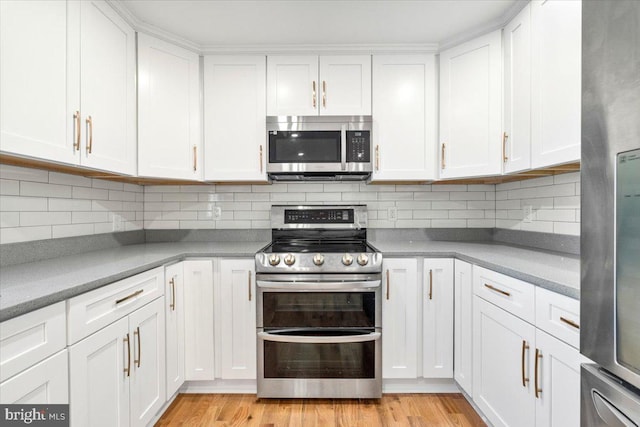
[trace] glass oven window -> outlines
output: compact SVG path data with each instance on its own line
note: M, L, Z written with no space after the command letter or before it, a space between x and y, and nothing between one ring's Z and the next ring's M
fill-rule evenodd
M350 343L307 343L264 341L264 378L273 378L324 379L332 378L351 379L367 379L375 377L375 341L370 341ZM322 333L315 330L312 334L318 335ZM347 330L341 334L351 334Z
M375 327L375 292L357 292L353 293L343 292L263 292L263 327L268 328L297 327L306 327L310 328L317 327Z
M275 134L269 133L269 163L341 163L341 131L278 131Z
M617 319L616 336L617 362L640 375L640 317L638 304L640 297L640 149L618 154L617 181L616 219L616 315Z

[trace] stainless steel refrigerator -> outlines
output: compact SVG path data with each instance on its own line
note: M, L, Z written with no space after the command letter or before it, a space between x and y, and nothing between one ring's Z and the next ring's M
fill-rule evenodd
M596 363L582 366L581 387L581 426L640 426L640 0L589 0L583 2L582 89L582 149L581 170L582 190L581 215L581 353Z

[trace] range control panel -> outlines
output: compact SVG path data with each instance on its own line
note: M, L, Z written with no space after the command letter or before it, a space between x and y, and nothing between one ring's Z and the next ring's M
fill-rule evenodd
M346 151L347 157L346 161L355 163L360 162L370 162L370 131L364 131L360 130L358 131L347 131L347 142Z
M284 224L314 224L353 223L354 219L354 209L313 209L309 210L285 209L284 214Z

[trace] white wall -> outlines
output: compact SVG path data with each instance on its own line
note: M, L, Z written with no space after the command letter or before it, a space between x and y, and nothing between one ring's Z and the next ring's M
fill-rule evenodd
M536 231L570 235L580 235L580 191L579 172L497 185L366 185L362 183L280 183L269 185L140 186L39 170L0 165L0 243L7 243L113 232L113 216L122 218L121 230L214 228L227 229L269 228L269 209L272 204L325 203L360 203L369 207L370 228L501 228ZM523 222L523 208L530 204L534 212L532 222ZM398 219L393 221L388 218L388 209L395 207ZM222 218L214 221L213 212L216 206L222 209Z

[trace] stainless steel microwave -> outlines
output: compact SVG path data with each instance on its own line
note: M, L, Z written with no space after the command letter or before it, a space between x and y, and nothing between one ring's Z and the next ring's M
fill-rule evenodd
M365 180L370 176L372 169L371 125L371 116L286 116L288 117L267 117L267 172L270 178L276 180Z

